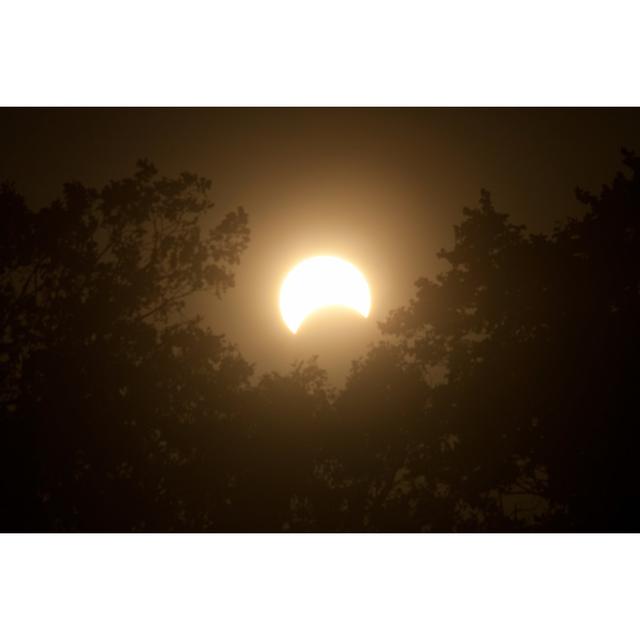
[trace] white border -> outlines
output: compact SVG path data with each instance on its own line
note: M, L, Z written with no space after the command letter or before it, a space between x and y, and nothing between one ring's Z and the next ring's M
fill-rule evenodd
M639 105L637 29L640 7L634 0L540 0L528 2L509 0L421 0L327 0L308 2L297 0L184 0L180 2L128 0L89 2L82 0L25 0L2 4L0 105L247 105L350 105L518 105Z
M0 603L0 638L102 639L179 638L290 638L310 640L369 638L482 638L637 639L640 628L637 612L637 577L640 573L638 536L612 535L178 535L71 535L45 536L13 535L0 538Z

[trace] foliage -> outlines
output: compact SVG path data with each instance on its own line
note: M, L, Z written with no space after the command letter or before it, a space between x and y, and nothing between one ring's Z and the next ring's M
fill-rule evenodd
M249 240L247 217L241 208L212 224L208 181L190 174L163 179L149 163L140 163L135 175L98 189L66 184L62 199L35 213L9 185L0 190L1 417L3 426L0 517L3 530L151 531L640 531L636 453L639 444L636 370L640 355L640 159L625 151L626 173L620 173L598 196L577 191L585 216L564 222L548 235L532 235L495 208L488 192L482 191L478 207L464 210L451 247L439 253L447 267L436 277L417 280L415 297L380 325L385 339L354 364L344 390L331 389L316 359L295 363L287 374L272 373L252 382L251 368L234 348L188 313L188 296L206 288L221 296L233 283L233 270Z
M225 341L181 314L189 294L207 288L221 295L233 282L232 270L249 239L247 216L240 208L211 226L210 182L187 172L175 178L159 177L153 165L141 161L134 176L109 183L99 191L76 184L65 184L63 197L37 213L30 211L22 198L6 184L1 191L1 222L0 305L4 313L0 361L2 365L2 423L5 427L2 466L4 528L11 529L64 529L101 530L198 526L210 516L199 511L186 516L187 495L167 492L167 482L181 483L191 460L210 453L215 438L237 408L237 397L251 370Z

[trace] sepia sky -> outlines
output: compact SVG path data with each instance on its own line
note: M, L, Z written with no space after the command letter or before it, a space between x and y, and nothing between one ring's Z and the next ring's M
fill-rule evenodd
M341 384L352 359L362 354L367 344L380 338L376 325L390 310L409 301L417 277L435 275L442 266L435 253L450 243L463 206L475 206L481 187L491 191L496 207L535 232L550 232L555 221L582 212L573 195L576 185L597 191L621 167L619 150L623 145L640 152L640 123L637 111L614 109L400 109L5 109L0 111L0 179L13 181L35 208L58 196L62 182L75 179L95 187L133 172L137 158L148 158L166 175L188 169L211 178L218 215L242 205L250 215L251 243L236 273L236 286L220 300L200 294L190 305L218 332L226 334L260 373L273 369L284 372L293 360L317 354L333 382ZM373 300L371 316L365 320L348 311L326 310L310 317L295 337L287 330L278 313L278 290L284 276L300 260L318 254L338 255L359 267L369 282Z

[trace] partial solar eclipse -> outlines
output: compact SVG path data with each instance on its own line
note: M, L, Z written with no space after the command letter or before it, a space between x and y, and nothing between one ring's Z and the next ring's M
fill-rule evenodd
M370 314L371 298L368 283L360 271L347 261L331 256L316 256L300 263L286 276L280 291L280 311L286 326L295 334L308 316L321 308L337 305L351 309L365 318Z

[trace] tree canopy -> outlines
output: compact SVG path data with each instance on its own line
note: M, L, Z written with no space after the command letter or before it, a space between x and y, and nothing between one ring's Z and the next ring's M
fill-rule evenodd
M65 185L60 199L34 213L10 184L0 188L1 424L0 523L8 531L638 531L640 486L635 468L639 442L636 371L640 356L640 159L624 151L625 170L597 195L576 191L585 215L559 223L550 234L532 234L496 208L488 191L482 191L477 207L464 210L452 246L439 252L445 268L436 277L417 280L414 298L381 323L382 340L353 365L344 389L333 389L315 359L294 363L289 373L271 373L254 382L251 367L236 348L189 312L188 296L205 289L221 296L234 284L233 272L249 242L249 218L241 208L220 218L213 213L208 180L190 173L162 178L150 162L140 162L134 175L95 189L75 183Z

